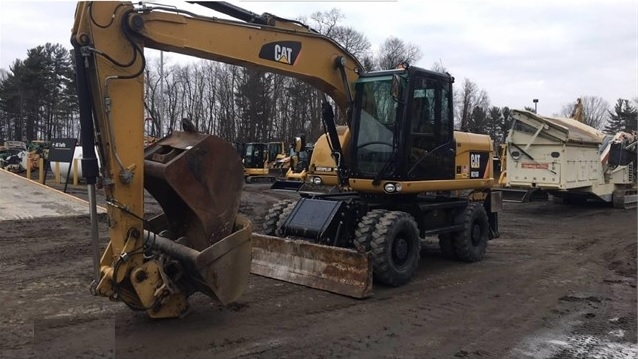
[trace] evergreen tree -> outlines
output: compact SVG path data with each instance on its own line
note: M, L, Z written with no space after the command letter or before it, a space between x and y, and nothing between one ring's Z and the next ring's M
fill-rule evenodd
M78 129L74 117L77 112L77 105L74 70L71 64L70 52L60 45L47 43L27 51L27 57L24 61L17 59L10 68L10 72L0 80L0 131L6 139L20 140L47 139L61 135L75 137Z
M267 141L271 138L272 102L269 97L272 92L272 80L273 74L265 72L261 70L249 68L241 69L240 82L235 94L235 100L241 121L239 125L240 132L239 134L240 140L247 141Z
M637 130L638 118L638 112L636 108L632 106L628 100L619 98L614 108L614 112L609 111L610 117L604 131L609 134L614 134L620 131L624 131L629 132Z

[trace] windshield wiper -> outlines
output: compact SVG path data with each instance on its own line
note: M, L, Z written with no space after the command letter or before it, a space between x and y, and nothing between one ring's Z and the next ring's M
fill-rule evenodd
M372 182L372 185L375 186L380 184L380 180L382 176L386 173L389 166L394 160L396 156L396 152L393 146L393 150L389 158L384 164L381 169L375 176Z
M408 175L412 173L421 162L426 158L437 151L441 148L449 144L450 143L444 143L436 147L428 152L422 157L412 166L408 172Z

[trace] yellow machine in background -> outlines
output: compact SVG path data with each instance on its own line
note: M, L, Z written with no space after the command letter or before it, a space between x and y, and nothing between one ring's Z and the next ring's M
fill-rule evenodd
M242 158L244 169L244 178L246 183L261 182L276 182L276 176L271 173L272 164L275 162L271 160L271 155L269 149L269 143L264 143L251 142L243 144Z
M282 162L285 162L286 170L285 175L283 180L278 180L272 184L271 189L274 190L297 191L306 182L308 171L308 163L312 153L312 149L306 143L305 136L298 136L292 140L289 156L285 158Z
M91 237L97 242L95 185L99 180L104 189L108 209L110 241L95 268L94 293L122 302L155 318L182 316L188 309L187 297L199 291L224 304L237 299L247 287L249 270L255 273L356 297L371 296L372 279L395 287L409 282L419 263L422 237L439 234L442 251L459 260L473 262L483 259L489 239L498 237L499 196L491 191L494 181L490 162L494 150L488 136L453 132L453 76L410 66L388 71L365 72L359 61L333 40L300 23L267 14L258 15L224 2L198 2L242 21L206 17L172 7L124 2L79 2L72 31L80 109L83 172L89 187L92 220ZM296 201L278 202L267 214L263 234L252 233L250 221L238 214L243 181L243 167L237 149L221 138L192 130L177 131L144 149L144 93L145 47L261 69L299 78L323 92L322 114L338 184L350 191L334 194L305 196ZM328 95L348 118L350 138L341 143ZM157 199L165 213L150 220L144 218L144 189ZM93 144L97 143L102 165L99 169Z
M307 182L316 186L339 187L337 175L337 165L335 160L332 155L332 148L326 134L322 134L315 143L313 151L310 160L307 178ZM348 126L337 126L336 129L340 144L347 159L349 150L350 132Z
M285 176L287 172L291 165L289 153L287 153L285 143L282 141L277 141L273 142L269 142L268 144L269 162L268 160L269 174L275 177L275 181Z
M261 182L274 182L285 174L289 166L289 157L286 156L284 142L270 142L266 143L256 142L240 143L238 150L240 153L244 167L244 177L246 183Z
M32 140L29 144L28 164L31 170L39 169L39 164L41 159L45 161L47 160L50 146L50 141L40 140Z

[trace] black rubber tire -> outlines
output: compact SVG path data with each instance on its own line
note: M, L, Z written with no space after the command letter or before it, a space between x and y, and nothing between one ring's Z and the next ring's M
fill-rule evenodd
M439 247L443 258L455 260L457 259L455 247L453 239L451 233L444 233L438 235L439 241Z
M263 228L264 234L271 235L275 236L278 228L277 225L280 219L281 214L288 205L293 202L293 200L285 199L277 202L270 208L264 219Z
M353 242L354 247L360 252L370 252L371 248L372 234L376 229L376 225L384 214L388 212L388 210L380 209L375 209L370 211L363 216L357 225L355 232L355 236Z
M283 236L283 232L281 228L292 211L296 205L298 201L290 201L289 203L283 210L279 217L279 219L277 223L277 227L275 235L278 236Z
M474 202L468 204L464 211L458 214L455 220L457 224L463 224L464 228L462 231L454 233L452 238L454 243L455 254L458 260L469 262L477 262L483 259L487 246L489 238L489 223L487 214L482 203Z
M396 287L403 285L409 281L418 267L420 256L420 239L417 225L412 216L407 213L398 211L389 211L383 214L376 226L376 230L372 234L371 249L374 279L379 282L387 285Z

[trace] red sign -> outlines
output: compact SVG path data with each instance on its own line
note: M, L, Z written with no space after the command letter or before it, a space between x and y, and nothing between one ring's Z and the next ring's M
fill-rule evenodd
M526 169L547 169L549 168L549 164L545 163L522 163L521 166L521 168Z

